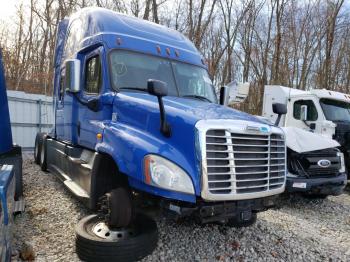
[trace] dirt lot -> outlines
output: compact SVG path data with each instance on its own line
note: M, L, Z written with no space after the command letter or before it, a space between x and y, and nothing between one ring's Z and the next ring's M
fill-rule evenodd
M180 223L175 223L164 218L157 218L160 234L160 238L157 249L144 261L229 261L233 260L244 261L302 261L350 261L350 195L347 193L340 196L333 197L323 200L310 200L297 196L286 198L280 200L281 208L267 211L259 214L257 223L253 227L239 229L216 225L209 225L203 226L197 225L191 220ZM52 174L42 172L31 160L25 160L24 165L24 186L26 202L26 213L15 218L14 244L19 253L13 260L34 259L38 261L78 261L75 251L74 239L75 237L74 228L79 219L88 214L87 210L77 201L73 197Z

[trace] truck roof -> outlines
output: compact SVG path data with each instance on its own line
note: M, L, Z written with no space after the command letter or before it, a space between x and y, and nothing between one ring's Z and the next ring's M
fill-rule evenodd
M313 89L309 91L311 92L310 93L315 95L320 98L324 98L333 99L350 103L350 95L343 93L335 91L332 91L324 89Z
M79 50L92 45L96 42L102 42L106 44L109 49L119 48L124 49L161 56L201 66L206 68L203 58L191 41L190 41L183 35L177 31L158 24L141 19L118 13L107 9L95 7L84 8L72 15L69 19L68 29L66 29L69 35L71 31L74 33L74 42L79 43L75 48L75 52ZM78 30L71 29L74 23L78 25ZM64 55L64 58L71 58Z
M286 99L289 97L303 95L314 95L320 98L324 98L333 99L350 103L350 95L343 93L340 92L323 89L312 89L308 91L292 88L276 85L266 85L265 88L265 93L268 89L268 93L273 93L278 92L282 94Z

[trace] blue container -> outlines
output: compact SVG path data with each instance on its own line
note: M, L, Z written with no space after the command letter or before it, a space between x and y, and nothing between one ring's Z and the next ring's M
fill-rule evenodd
M7 152L11 150L13 146L11 129L9 113L8 102L6 90L6 84L3 64L2 57L2 51L0 48L0 154L6 153Z

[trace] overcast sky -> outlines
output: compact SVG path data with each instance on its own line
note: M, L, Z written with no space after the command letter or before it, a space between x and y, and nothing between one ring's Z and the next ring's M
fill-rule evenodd
M21 1L22 0L0 0L0 19L5 21L9 19L10 18L14 15L16 10L16 6L18 6Z
M28 5L30 4L29 0L0 0L0 20L9 21L15 15L16 9L22 2L26 5ZM348 12L349 10L350 12L350 0L345 0L345 1L344 5ZM302 1L306 1L304 0L299 0ZM200 0L196 0L194 1L198 1ZM241 0L236 0L239 1ZM169 0L171 1L173 0ZM327 0L323 0L325 1Z

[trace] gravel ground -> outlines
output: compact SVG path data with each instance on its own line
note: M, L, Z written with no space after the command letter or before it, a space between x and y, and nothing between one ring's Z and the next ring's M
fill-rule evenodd
M197 225L191 220L178 223L172 222L163 218L158 219L160 238L157 249L149 256L143 260L148 261L273 261L350 261L350 195L348 193L335 197L330 197L325 200L309 200L296 196L280 199L281 208L259 213L257 224L248 228L237 229L218 225L209 225L203 226ZM17 261L34 259L38 261L79 261L75 253L74 240L75 236L74 229L78 220L88 214L87 210L67 191L59 180L51 174L42 172L31 160L25 160L24 165L24 188L26 203L26 212L15 219L14 238L14 244L19 254L13 259Z

